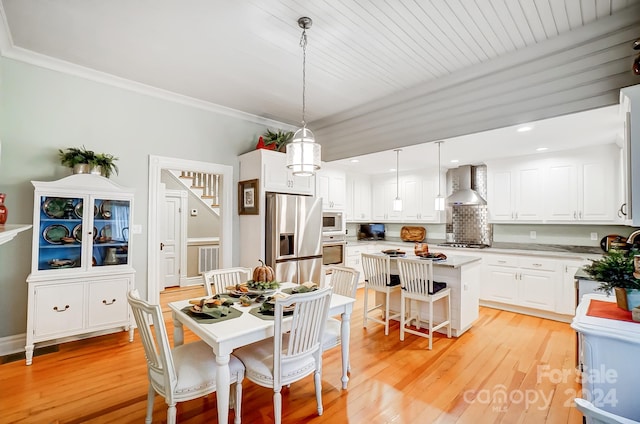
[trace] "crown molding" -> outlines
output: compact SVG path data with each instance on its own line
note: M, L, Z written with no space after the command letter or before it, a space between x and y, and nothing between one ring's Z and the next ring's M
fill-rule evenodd
M163 100L250 122L261 125L279 128L285 130L294 130L297 128L286 123L240 111L220 105L204 101L180 94L119 77L48 56L15 46L13 42L3 6L0 1L0 55L3 57L65 74L138 93Z

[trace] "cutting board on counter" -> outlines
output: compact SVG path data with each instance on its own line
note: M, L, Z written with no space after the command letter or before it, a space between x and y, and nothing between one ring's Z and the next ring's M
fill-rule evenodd
M402 226L400 234L400 238L404 241L419 242L423 241L426 237L426 230L424 227L414 226Z

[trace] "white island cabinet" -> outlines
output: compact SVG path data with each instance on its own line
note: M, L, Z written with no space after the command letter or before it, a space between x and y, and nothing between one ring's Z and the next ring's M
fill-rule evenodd
M481 258L472 256L457 256L451 255L444 261L434 262L434 281L445 282L451 290L451 327L453 336L457 338L470 328L479 315L479 298L481 267ZM434 322L442 321L445 317L445 312L441 301L434 305ZM400 292L392 292L390 300L390 309L394 311L400 311ZM421 304L421 317L428 317L428 308L427 304ZM391 258L391 274L398 273L395 259ZM376 292L376 303L384 303L384 296ZM446 328L437 331L446 333Z
M640 368L637 364L640 353L640 323L597 317L589 314L591 304L597 302L614 302L613 298L595 294L586 294L577 309L571 326L579 335L579 367L582 373L582 397L591 402L597 407L614 414L640 422L640 406L638 390L640 379Z
M52 182L35 182L32 255L32 270L27 279L28 287L27 327L25 350L27 365L31 365L35 343L92 333L122 329L129 332L129 339L133 341L133 332L126 295L133 287L135 271L132 266L132 244L128 236L133 214L133 190L121 187L104 177L90 174L77 174Z

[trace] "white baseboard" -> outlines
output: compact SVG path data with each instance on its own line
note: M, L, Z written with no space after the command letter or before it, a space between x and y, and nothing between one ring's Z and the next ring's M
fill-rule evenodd
M504 304L502 303L485 300L480 300L479 305L481 306L513 312L537 317L557 321L568 323L572 323L573 315L566 315L553 312L534 309L520 306Z
M24 352L26 343L26 334L24 333L22 334L14 335L0 338L0 356L3 356L20 352Z

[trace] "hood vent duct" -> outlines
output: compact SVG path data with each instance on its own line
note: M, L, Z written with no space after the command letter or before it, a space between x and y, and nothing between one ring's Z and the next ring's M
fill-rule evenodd
M447 205L451 206L458 205L486 205L486 200L479 195L476 191L471 188L474 186L472 180L473 176L472 167L469 165L458 167L455 171L458 177L458 190L455 191L446 199Z

